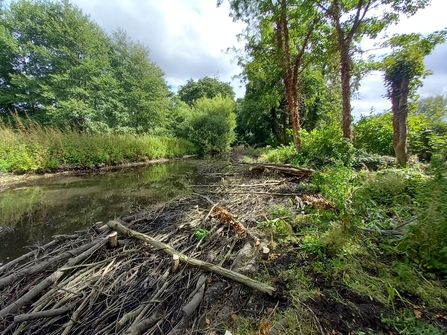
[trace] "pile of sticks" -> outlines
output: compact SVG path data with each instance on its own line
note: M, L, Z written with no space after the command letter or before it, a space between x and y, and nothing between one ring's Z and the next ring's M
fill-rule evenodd
M79 333L102 334L182 334L188 326L197 329L204 326L195 322L193 317L197 312L208 283L214 280L227 282L226 286L243 285L272 297L276 291L271 283L263 283L250 278L250 274L241 274L235 265L238 254L247 243L251 243L255 251L252 257L265 261L265 245L258 247L258 239L262 239L255 225L265 217L265 212L275 197L291 193L286 180L257 180L232 181L217 186L205 196L198 185L191 195L149 208L139 214L111 221L71 235L55 236L51 242L23 256L0 267L0 332L7 334L60 334ZM206 230L206 238L199 239L196 233L198 228ZM287 197L280 197L283 201L288 202Z

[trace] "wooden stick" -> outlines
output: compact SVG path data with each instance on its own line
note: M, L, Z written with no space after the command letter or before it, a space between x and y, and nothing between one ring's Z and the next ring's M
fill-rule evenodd
M0 311L0 317L3 317L7 315L12 313L16 313L20 308L28 303L35 297L52 284L56 282L62 277L65 272L59 269L53 273L16 301L11 304ZM70 267L84 260L88 257L92 255L93 253L107 242L107 238L102 238L104 239L93 241L92 243L84 245L81 250L86 250L76 257L71 258L66 264L65 267Z
M183 316L187 316L188 317L192 315L197 308L201 302L203 298L205 289L205 283L207 278L205 275L201 275L203 276L200 276L197 282L196 288L198 288L198 290L194 295L190 301L182 308L182 312Z
M173 254L175 255L172 255L172 261L173 259L172 267L172 271L170 272L175 273L179 265L179 256L177 254Z
M170 246L155 239L145 234L140 233L126 227L120 222L117 220L112 220L107 223L111 229L115 230L122 234L139 239L172 256L176 253L179 257L180 262L209 271L227 278L238 282L255 289L268 294L272 296L276 288L252 279L246 276L210 263L193 258L179 252Z
M42 318L47 318L57 316L68 312L75 307L80 301L78 300L71 304L66 307L37 312L26 314L21 314L14 317L14 322L18 323L32 320Z
M67 251L59 255L44 262L35 265L21 271L17 271L8 276L4 277L0 279L0 289L16 281L23 276L28 275L32 275L36 273L40 272L48 268L50 264L54 264L58 262L69 258L80 253L84 250L85 246L81 246L75 249Z
M376 233L392 235L405 235L405 233L403 232L398 231L394 230L382 230L366 228L361 228L359 229L365 232Z
M107 236L108 238L108 247L111 248L116 248L118 243L117 237L118 239L118 233L115 231L113 232Z

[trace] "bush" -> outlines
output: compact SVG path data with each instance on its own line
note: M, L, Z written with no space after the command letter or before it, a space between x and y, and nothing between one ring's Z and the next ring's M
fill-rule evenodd
M213 99L203 98L196 101L191 113L184 122L184 126L179 132L194 145L199 153L204 153L210 151L223 151L229 149L231 144L235 138L235 134L234 130L236 126L235 115L234 111L235 105L234 101L229 97L223 98L219 95Z
M342 137L342 132L340 126L334 123L323 128L315 129L310 132L303 130L301 131L302 141L302 147L300 152L296 157L294 161L296 164L309 166L319 168L328 165L335 165L341 162L346 166L351 166L353 162L355 149L349 141L348 139Z
M393 135L392 114L390 113L367 116L362 116L360 120L355 124L354 133L354 144L356 148L361 149L373 154L382 155L394 156L393 141Z

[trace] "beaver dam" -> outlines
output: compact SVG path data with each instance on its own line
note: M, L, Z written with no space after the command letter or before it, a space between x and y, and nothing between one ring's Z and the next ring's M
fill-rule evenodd
M5 334L147 334L217 333L225 330L225 323L239 311L247 306L247 297L257 297L262 304L252 303L252 313L259 315L277 307L283 297L283 288L275 283L256 280L256 269L267 264L274 255L270 253L270 236L263 236L256 223L265 220L266 210L271 205L298 199L300 195L298 181L309 177L313 171L285 166L279 167L280 172L272 174L269 166L255 166L239 165L230 172L202 171L203 173L223 177L226 181L217 185L195 185L192 195L148 208L138 214L113 220L103 225L98 224L72 235L58 235L51 242L0 267L0 330ZM284 322L278 326L286 327Z

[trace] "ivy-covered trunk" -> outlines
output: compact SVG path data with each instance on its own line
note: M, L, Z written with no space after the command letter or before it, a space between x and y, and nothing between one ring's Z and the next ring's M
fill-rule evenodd
M394 81L391 86L392 92L392 101L393 123L394 134L393 137L393 145L398 163L400 166L404 167L407 162L407 125L408 109L409 81L409 75L405 74L398 80Z

